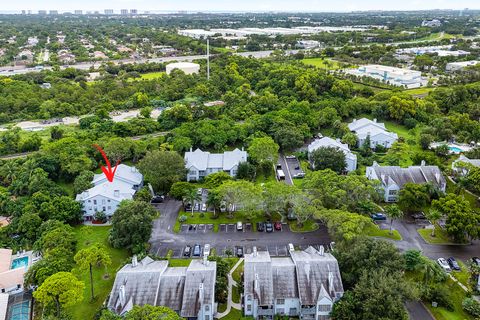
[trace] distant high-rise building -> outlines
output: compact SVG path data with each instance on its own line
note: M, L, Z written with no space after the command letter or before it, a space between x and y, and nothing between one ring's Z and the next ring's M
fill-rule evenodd
M128 15L128 9L121 9L121 15Z
M22 10L21 13L23 15L27 14L26 13L26 10Z
M137 9L130 9L130 14L135 15L139 12L138 11Z
M82 15L83 13L83 11L81 10L74 10L74 14L77 15Z
M29 10L27 11L29 15L32 14L32 10Z
M38 13L40 15L46 15L47 13L47 11L45 10L39 10Z
M50 10L49 13L51 15L58 15L58 11L56 10Z
M105 15L112 15L114 14L114 10L112 9L105 9L104 12Z
M98 15L101 13L98 11L94 11L93 13L94 15Z

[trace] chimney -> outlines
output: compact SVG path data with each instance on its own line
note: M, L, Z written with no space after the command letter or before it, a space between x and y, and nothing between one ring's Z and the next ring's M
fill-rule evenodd
M256 257L257 255L257 249L255 245L253 248L253 257Z
M135 254L132 258L132 266L133 268L137 267L138 263L137 257Z
M377 119L375 117L373 120L374 123L377 123Z
M425 160L423 160L422 159L421 164L422 167L426 165Z
M329 289L330 293L333 293L334 291L334 282L333 273L330 271L329 270L328 277L328 281Z
M318 252L320 256L324 256L324 249L323 245L320 245L319 251Z
M191 148L190 146L190 152L194 151L193 150L192 146Z
M119 291L119 297L120 303L122 307L125 306L126 300L125 285L121 285Z
M114 197L119 197L120 195L119 190L114 190Z

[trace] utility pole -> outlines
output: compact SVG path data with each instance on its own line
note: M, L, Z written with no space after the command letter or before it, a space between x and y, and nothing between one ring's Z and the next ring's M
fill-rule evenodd
M210 69L209 52L209 39L207 36L207 51L206 55L207 61L207 80L211 79L210 78Z

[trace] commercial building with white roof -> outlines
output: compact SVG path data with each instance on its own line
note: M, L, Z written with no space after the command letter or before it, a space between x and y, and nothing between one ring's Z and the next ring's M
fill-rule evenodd
M459 71L471 66L475 66L480 63L480 61L474 60L470 60L472 61L453 62L449 63L446 64L446 71L449 72Z
M104 212L109 219L117 208L121 201L133 199L133 195L143 186L143 176L135 167L122 164L119 164L116 169L113 181L109 182L104 174L96 174L92 181L93 187L76 196L76 200L82 204L82 209L84 213L84 220L88 221L93 220L96 212Z
M390 132L386 130L384 123L380 123L375 119L371 120L364 118L358 120L354 119L353 122L348 125L349 129L357 135L358 141L358 146L361 147L365 141L368 136L370 137L370 147L374 148L378 145L382 146L386 148L390 148L394 142L398 141L398 134Z
M423 77L420 71L417 71L408 69L379 65L365 65L355 69L347 69L343 70L348 74L351 74L360 77L364 76L376 79L388 84L408 88L416 88L424 86L428 84L428 79Z
M187 177L187 181L196 181L210 174L222 171L228 173L230 176L235 177L237 173L239 164L247 161L247 152L237 148L232 151L225 151L224 153L218 154L207 152L197 149L194 151L185 152L185 157L186 169L188 170Z
M350 172L356 170L357 166L357 156L351 152L347 144L341 143L339 139L333 139L329 137L324 137L320 139L315 139L308 147L308 154L310 159L311 153L320 148L332 147L341 150L345 154L346 166L346 171Z
M166 71L167 75L171 75L169 74L175 69L177 69L182 71L187 75L200 73L199 72L200 68L200 65L195 63L187 62L176 62L178 63L173 63L166 65Z

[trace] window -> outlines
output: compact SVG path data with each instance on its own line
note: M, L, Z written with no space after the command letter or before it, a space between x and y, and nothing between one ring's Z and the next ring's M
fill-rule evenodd
M283 308L277 308L277 313L283 315L285 314L285 309Z
M106 203L105 199L102 199L102 205L105 205Z
M104 205L102 208L102 211L106 212L104 211L106 211L106 207Z
M91 203L91 200L88 200L89 203Z
M209 315L205 315L204 319L206 320L210 320L210 316Z
M389 195L396 195L397 194L397 190L389 190Z
M111 202L110 198L109 200L108 198L107 202Z
M108 206L108 210L111 210L111 206Z
M285 299L277 299L277 304L282 305L285 303Z
M209 305L205 305L205 311L209 311L210 310L209 306L210 307Z
M330 312L331 310L331 306L329 305L318 305L318 311L321 312Z
M195 170L190 170L189 173L191 175L196 175L197 173L197 171Z
M97 204L97 200L93 200L94 205L96 205Z
M247 311L250 312L251 312L252 308L252 306L251 305L247 305Z
M294 316L298 315L297 314L297 308L290 308L289 311L289 315Z

